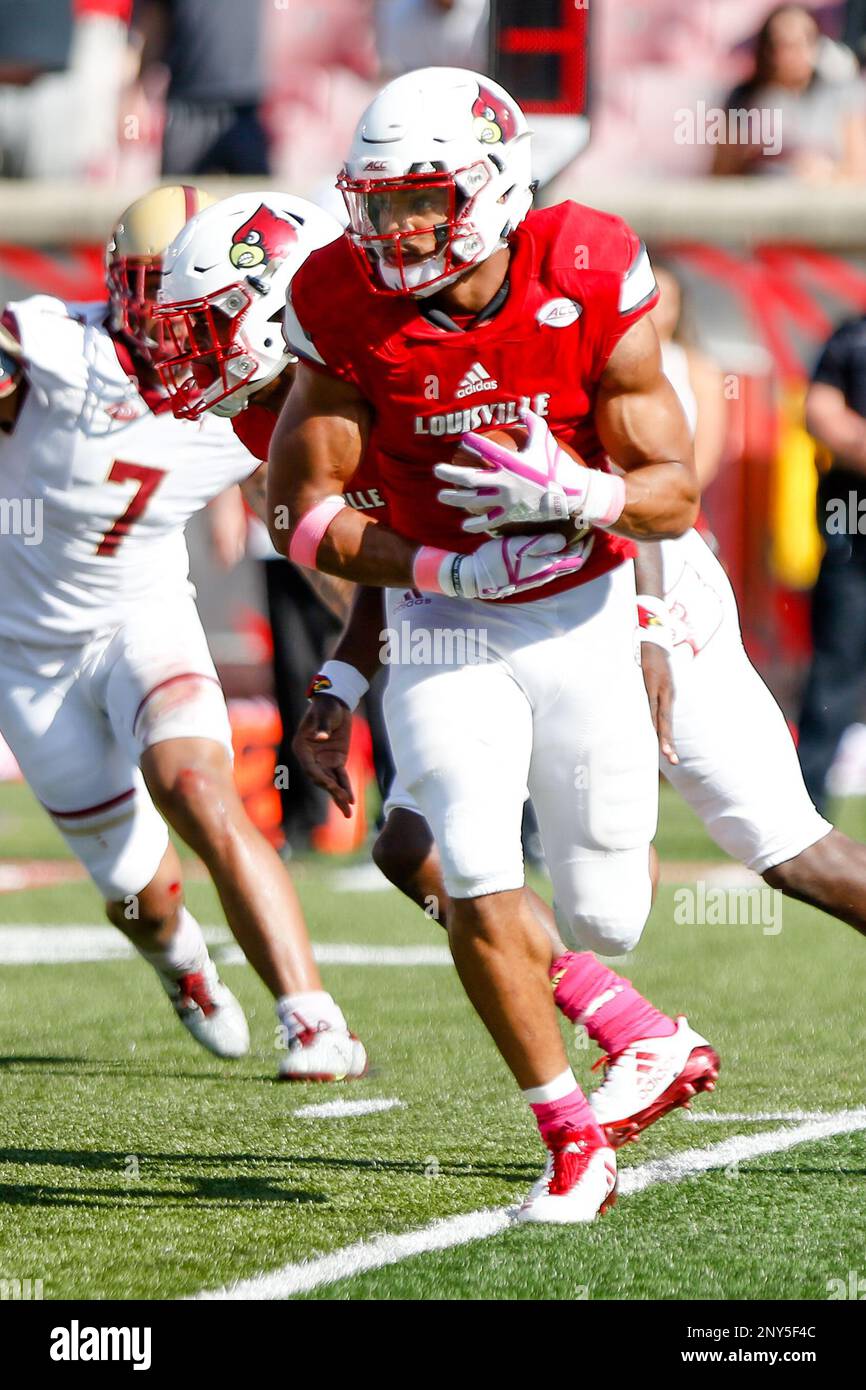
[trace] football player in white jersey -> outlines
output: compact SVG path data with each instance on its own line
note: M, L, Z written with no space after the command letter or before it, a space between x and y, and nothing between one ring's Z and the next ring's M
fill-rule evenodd
M8 305L2 320L0 398L0 476L8 514L22 521L0 540L0 728L32 789L105 898L107 915L154 968L181 1021L200 1043L221 1057L240 1057L250 1046L245 1014L217 974L198 924L183 903L181 864L168 836L167 821L208 866L234 936L276 1000L283 1049L278 1070L283 1079L334 1080L364 1073L367 1055L320 979L294 888L277 855L246 815L232 776L231 734L225 702L195 606L183 526L225 488L241 482L252 504L263 489L262 471L235 439L228 423L211 417L194 424L173 418L154 366L161 347L153 310L165 246L209 197L191 188L167 187L140 198L121 217L107 248L108 302L73 304L39 295ZM329 225L274 251L285 278L313 247L333 234Z

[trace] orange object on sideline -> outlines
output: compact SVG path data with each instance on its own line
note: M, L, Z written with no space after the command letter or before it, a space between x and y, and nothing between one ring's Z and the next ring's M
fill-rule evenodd
M235 762L234 771L236 785L250 819L276 849L285 843L281 827L282 811L280 794L275 785L276 757L282 734L282 725L276 704L265 698L251 699L233 699L228 702Z
M367 834L366 791L372 775L372 739L367 721L356 714L353 720L347 770L355 795L351 818L346 818L330 800L326 821L312 831L311 841L314 849L322 853L339 854L352 853L363 844Z

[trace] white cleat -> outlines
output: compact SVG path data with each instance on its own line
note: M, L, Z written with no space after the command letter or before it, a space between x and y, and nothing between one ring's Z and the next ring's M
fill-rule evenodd
M588 1099L596 1119L614 1148L637 1138L641 1131L676 1107L688 1106L695 1093L714 1090L720 1067L719 1056L706 1039L693 1030L684 1015L676 1019L677 1032L669 1037L638 1040L615 1056L607 1058L604 1082Z
M242 1057L249 1051L250 1041L248 1025L241 1004L219 978L214 964L209 958L203 969L177 978L158 972L162 984L168 994L178 1018L199 1044L218 1057L232 1059Z
M549 1158L545 1171L530 1191L515 1216L515 1220L522 1223L574 1224L590 1222L599 1214L603 1214L616 1202L617 1186L616 1158L612 1148L607 1145L594 1127L585 1127L577 1131L563 1131L551 1141Z
M279 1064L278 1079L288 1081L333 1082L362 1077L367 1072L368 1062L365 1046L348 1029L320 1024L318 1028L306 1028L292 1040Z

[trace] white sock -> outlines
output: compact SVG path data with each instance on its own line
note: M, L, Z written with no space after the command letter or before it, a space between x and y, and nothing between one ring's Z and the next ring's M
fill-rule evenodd
M334 1028L346 1030L347 1026L343 1013L330 994L323 990L282 995L276 1002L276 1010L279 1021L285 1031L287 1043L291 1043L296 1036L307 1029L315 1029L322 1023Z
M577 1088L577 1082L570 1067L547 1083L521 1092L528 1104L548 1104L565 1098L573 1093Z
M209 955L200 925L186 907L181 907L178 926L169 941L162 947L156 950L145 950L138 946L139 953L158 971L173 978L179 978L188 973L201 970L208 961Z

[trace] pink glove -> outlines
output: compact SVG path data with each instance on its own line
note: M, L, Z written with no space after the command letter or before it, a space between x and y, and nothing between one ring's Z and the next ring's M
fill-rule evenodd
M415 586L421 591L445 594L452 597L493 600L538 587L581 569L589 556L594 541L591 534L568 547L563 536L551 534L536 536L512 536L486 541L473 554L465 555L430 547L421 547L415 557L413 574Z
M462 436L461 448L488 466L479 468L447 463L437 465L433 472L441 480L457 486L439 491L439 501L474 514L461 527L470 534L494 530L501 525L561 521L571 516L577 526L610 526L618 520L625 504L625 483L619 476L588 468L561 449L545 421L529 409L519 412L529 434L523 449L515 452L473 431Z

